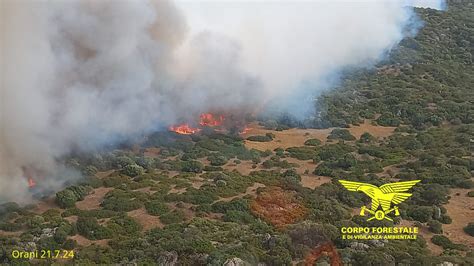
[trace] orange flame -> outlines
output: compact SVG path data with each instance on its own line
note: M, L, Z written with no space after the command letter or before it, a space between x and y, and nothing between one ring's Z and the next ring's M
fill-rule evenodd
M248 127L246 127L243 129L238 133L243 134L249 133L247 132L249 131L252 129Z
M31 188L35 187L36 185L36 183L33 178L29 177L31 178L28 178L28 187Z
M200 131L202 129L190 127L188 124L182 124L180 125L172 126L168 129L171 131L175 132L179 134L183 134L188 135L196 133Z
M222 123L224 119L224 118L222 115L216 116L210 113L204 113L200 115L200 123L198 123L202 126L220 126Z

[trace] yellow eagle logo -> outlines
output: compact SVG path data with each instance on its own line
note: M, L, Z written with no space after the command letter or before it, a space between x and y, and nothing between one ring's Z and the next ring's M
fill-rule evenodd
M371 184L365 183L342 180L338 180L348 191L360 191L369 196L372 200L371 205L371 209L367 209L364 205L361 209L360 215L365 217L365 210L374 216L368 219L368 221L375 219L380 220L386 219L392 221L394 220L386 215L394 211L395 216L400 216L397 205L391 208L392 204L395 205L399 204L412 195L411 193L404 193L420 181L421 180L417 180L385 184L379 187ZM380 205L383 210L378 210Z

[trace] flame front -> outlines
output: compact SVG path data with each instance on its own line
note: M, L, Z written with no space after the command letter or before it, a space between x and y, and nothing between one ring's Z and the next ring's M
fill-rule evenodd
M28 180L28 187L31 188L32 188L36 186L36 183L33 178L29 177Z
M198 123L202 126L220 126L222 123L224 119L224 118L222 115L216 116L210 113L204 113L200 115L200 123Z
M183 134L188 135L196 133L200 131L201 129L192 127L187 124L182 124L180 125L172 126L168 129L171 129L169 130L175 132L179 134Z

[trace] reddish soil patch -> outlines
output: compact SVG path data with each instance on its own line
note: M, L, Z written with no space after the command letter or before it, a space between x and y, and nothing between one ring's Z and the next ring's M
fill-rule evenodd
M134 219L139 223L142 225L144 231L147 231L154 228L163 228L164 224L159 220L159 217L148 214L144 208L139 209L128 212L128 216L129 216Z
M93 244L95 244L104 247L108 245L108 239L96 240L90 240L80 235L74 235L76 236L69 237L69 239L76 240L79 245L82 246L89 246Z
M474 221L474 197L468 197L467 194L470 190L468 189L457 189L451 189L451 198L448 204L443 206L447 209L447 213L452 219L452 223L450 224L443 225L443 230L445 235L451 240L455 243L459 243L464 244L474 250L474 238L465 233L463 229L467 224Z
M331 266L338 266L343 265L340 257L334 244L327 242L313 249L305 258L305 263L303 263L307 266L311 266L315 264L319 258L323 256L328 257L329 257Z
M279 187L270 187L265 190L258 193L256 200L253 201L250 206L253 213L276 226L276 227L281 228L289 224L292 224L303 218L306 214L307 210L297 198L295 192L286 191Z
M106 193L114 189L112 188L100 187L92 190L91 194L87 195L83 201L80 201L76 202L76 206L78 209L85 210L96 209L100 208L100 205Z

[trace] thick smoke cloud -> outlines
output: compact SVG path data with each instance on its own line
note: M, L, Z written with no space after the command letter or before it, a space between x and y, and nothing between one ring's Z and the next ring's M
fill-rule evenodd
M304 96L311 95L338 69L348 66L368 66L378 60L403 37L403 29L413 18L413 14L401 4L390 1L344 3L336 1L306 3L282 2L180 2L158 1L72 0L66 1L0 0L0 200L28 201L27 185L22 170L24 166L36 169L47 177L44 181L53 189L62 185L62 180L74 175L57 164L57 159L74 150L86 151L162 128L181 120L191 119L201 112L216 110L253 110L268 103L279 102L282 107L291 107ZM310 104L287 109L298 115L304 112Z

